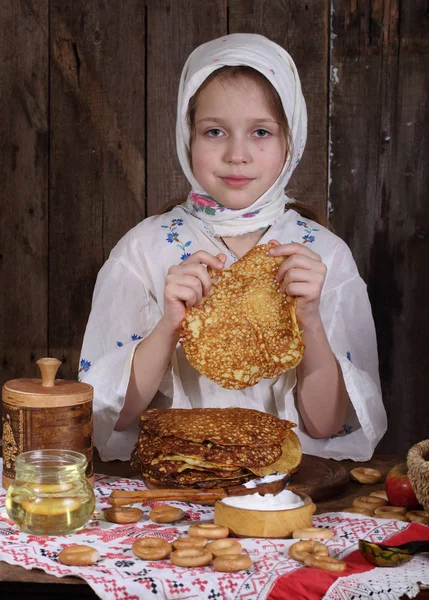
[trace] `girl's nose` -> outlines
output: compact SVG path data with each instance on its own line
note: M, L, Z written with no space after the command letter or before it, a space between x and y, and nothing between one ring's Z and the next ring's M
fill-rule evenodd
M250 153L244 140L230 138L225 149L225 161L231 164L247 164L250 160Z

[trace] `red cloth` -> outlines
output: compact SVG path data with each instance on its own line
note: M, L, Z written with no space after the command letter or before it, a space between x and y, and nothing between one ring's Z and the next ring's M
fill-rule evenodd
M337 578L369 571L375 568L372 564L367 561L358 549L348 555L344 560L347 565L347 569L340 574L335 573L318 569L305 568L300 568L293 572L279 578L271 590L267 600L317 600L323 597ZM403 531L388 538L382 543L390 545L398 545L412 541L428 540L429 536L429 532L428 527L418 524L412 523Z

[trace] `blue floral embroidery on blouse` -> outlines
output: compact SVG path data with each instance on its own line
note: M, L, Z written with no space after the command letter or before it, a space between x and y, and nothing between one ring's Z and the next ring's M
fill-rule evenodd
M81 359L80 363L80 367L78 371L78 381L81 381L81 378L80 373L82 373L82 371L86 373L90 369L91 365L91 363L90 361L85 359Z
M138 334L132 334L131 336L131 340L134 341L139 340L144 338ZM116 344L118 347L122 347L124 344L123 342L119 341L117 341Z
M349 361L352 362L351 355L350 351L347 351L346 356Z
M304 234L302 238L303 240L302 244L311 243L315 241L315 236L310 234L313 232L319 231L319 229L315 228L310 228L307 223L307 222L299 220L298 219L297 224L297 225L303 227L305 232L305 236Z
M354 431L354 430L353 426L348 424L344 424L340 431L338 433L331 436L331 439L336 439L334 438L342 437L348 435Z
M175 242L176 244L182 252L181 257L180 257L182 261L185 260L192 255L185 250L192 244L192 241L188 241L184 243L180 240L179 235L177 228L183 225L183 219L173 219L170 225L161 225L161 227L170 230L167 234L166 240L169 244Z

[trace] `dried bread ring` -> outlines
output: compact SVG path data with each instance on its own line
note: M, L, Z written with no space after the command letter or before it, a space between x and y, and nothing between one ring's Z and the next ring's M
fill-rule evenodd
M346 563L333 557L321 555L322 554L308 554L304 559L304 564L309 567L335 572L343 572L347 567Z
M173 549L175 550L183 548L187 548L191 547L195 548L201 548L205 547L208 541L206 538L194 536L192 537L187 537L179 538L173 541L172 544Z
M352 505L355 507L375 511L375 509L384 506L385 506L389 503L381 498L373 496L361 496L354 499Z
M100 557L99 553L96 549L86 545L73 545L65 548L59 553L58 558L60 563L71 566L84 566L91 565L97 562Z
M141 519L143 515L143 511L137 508L133 507L125 507L114 507L103 510L103 514L106 521L113 523L119 524L123 524L136 523Z
M408 511L405 515L405 516L409 521L429 525L429 514L427 511L417 510L411 510L413 511Z
M388 502L388 500L386 492L383 490L377 490L372 492L368 495L384 499L385 500Z
M350 475L353 479L363 484L374 484L382 481L383 477L381 472L375 469L362 467L358 467L351 470Z
M355 507L350 507L352 508L348 508L344 509L344 512L347 512L357 514L361 514L361 515L370 517L374 516L374 511L370 509L367 509Z
M205 566L209 564L213 558L212 554L203 548L193 547L186 548L181 548L171 553L170 558L171 562L176 566L187 567L196 567Z
M210 540L219 539L228 537L229 533L229 529L225 526L218 525L207 523L202 523L196 524L190 526L188 530L188 536L203 537Z
M149 517L152 521L159 523L171 523L183 519L185 515L184 511L178 508L168 505L161 505L152 508L150 512Z
M302 540L304 541L297 542L291 545L288 552L290 557L295 560L300 562L304 562L305 557L310 554L319 554L323 556L329 556L329 552L326 546L322 543L315 540Z
M408 522L406 515L398 513L386 511L379 513L375 512L374 515L377 518L395 520L406 522ZM388 507L382 507L380 508L384 508L388 509L390 507L386 506Z
M333 538L333 532L326 528L312 527L307 527L305 528L300 528L293 531L292 537L296 539L320 539L329 540Z
M138 538L132 545L132 552L138 557L145 560L161 560L168 557L172 550L171 545L163 539L155 537Z
M221 556L227 554L240 554L242 551L242 547L240 543L236 540L229 538L221 538L213 541L207 544L206 549L213 554L214 557Z
M250 557L246 554L230 554L216 557L213 562L213 567L215 571L222 572L234 572L248 569L252 566L252 561Z
M405 515L407 511L408 510L404 507L397 506L385 505L386 506L381 506L375 509L373 513L377 516L380 516L387 513L388 514Z

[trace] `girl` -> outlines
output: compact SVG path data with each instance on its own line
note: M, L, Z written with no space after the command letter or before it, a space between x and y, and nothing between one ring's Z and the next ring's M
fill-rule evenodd
M176 136L179 161L193 189L185 203L164 214L145 219L120 240L99 274L82 350L81 379L94 385L94 438L102 460L128 459L137 439L139 416L148 406L162 408L225 407L234 405L266 411L296 423L304 453L339 459L368 460L386 429L386 418L381 398L375 332L366 290L347 245L327 229L297 212L283 190L301 157L306 139L306 108L295 63L284 49L260 35L232 34L199 46L187 60L180 82ZM254 245L274 241L273 255L287 257L276 274L282 291L297 297L297 315L306 349L299 367L274 380L264 380L242 391L226 390L197 373L187 361L179 342L181 322L187 307L199 304L211 291L207 267L222 270L250 250Z

